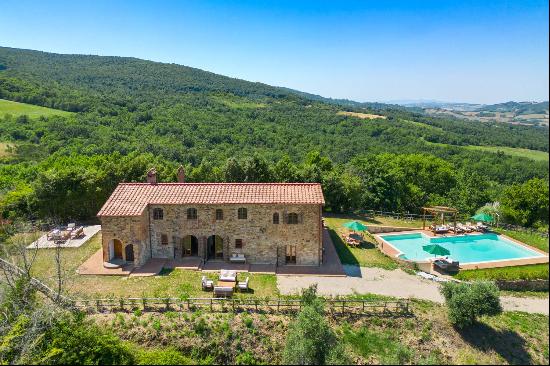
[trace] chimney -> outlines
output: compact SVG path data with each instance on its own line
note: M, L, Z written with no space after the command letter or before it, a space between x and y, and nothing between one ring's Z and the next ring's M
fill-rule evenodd
M157 178L156 173L157 173L155 168L151 168L147 173L147 183L154 184L158 183L157 182Z
M177 174L178 183L185 183L185 171L183 166L181 164L178 169Z

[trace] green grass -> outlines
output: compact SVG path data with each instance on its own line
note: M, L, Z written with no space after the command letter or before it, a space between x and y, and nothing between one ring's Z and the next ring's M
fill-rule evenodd
M340 236L348 231L341 225L345 222L351 220L350 216L346 217L338 216L340 217L325 217L325 221L339 257L343 264L356 265L364 267L377 267L387 269L396 269L399 265L390 258L385 255L377 248L375 239L370 234L366 233L365 238L366 243L363 243L361 247L357 248L347 246ZM369 221L361 220L357 220L368 226Z
M468 149L475 150L486 151L494 153L501 152L506 155L522 157L538 161L542 161L549 162L549 154L546 152L540 151L521 148L506 147L498 146L479 146L471 145L466 147Z
M524 280L549 279L549 264L534 264L532 265L516 266L496 268L469 270L463 270L454 276L457 279L468 281L473 280Z
M212 293L202 291L200 278L204 275L215 280L217 273L204 273L200 271L183 270L179 269L171 270L163 270L160 275L149 277L102 276L85 276L76 274L76 269L95 252L101 248L101 232L79 248L64 248L61 252L66 281L65 287L68 293L74 296L86 298L104 298L137 297L141 296L150 297L212 297ZM278 297L279 293L276 284L276 275L241 273L240 277L250 277L249 283L251 291L247 293L236 293L236 297ZM55 249L39 249L33 268L33 275L52 285L55 285L55 272L54 259Z
M52 115L64 116L71 115L72 112L63 111L29 104L16 102L0 99L0 116L7 114L14 116L26 115L31 118L43 116L54 116Z

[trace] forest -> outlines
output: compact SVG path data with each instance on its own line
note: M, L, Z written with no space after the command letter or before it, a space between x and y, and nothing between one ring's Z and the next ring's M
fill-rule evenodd
M14 146L14 152L0 156L0 216L7 219L60 220L91 220L119 182L144 181L146 170L156 166L161 181L176 181L176 168L181 164L185 166L188 182L320 182L323 186L327 211L338 212L369 209L417 213L423 205L439 204L457 207L463 215L471 215L486 203L499 202L503 219L511 224L548 229L548 161L538 161L498 152L469 149L470 145L529 149L548 152L548 128L497 123L485 123L429 116L401 107L333 100L282 88L230 78L184 66L159 63L131 58L56 54L0 47L0 98L71 112L33 117L0 113L0 142ZM387 117L369 120L338 114L339 111L371 113Z

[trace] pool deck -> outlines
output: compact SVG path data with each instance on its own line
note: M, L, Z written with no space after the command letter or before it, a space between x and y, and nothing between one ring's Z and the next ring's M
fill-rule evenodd
M503 238L543 255L542 257L538 257L504 260L500 260L485 262L462 264L460 264L460 269L466 270L471 269L480 269L527 265L532 264L540 264L549 263L549 254L539 249L526 244L503 234L493 233ZM397 260L407 262L413 262L423 265L425 265L432 263L428 261L409 261L397 258L397 257L401 252L394 247L389 243L381 238L380 235L384 235L388 236L395 235L402 235L406 234L421 233L429 237L451 237L460 236L481 235L486 233L479 232L463 234L434 234L433 232L426 230L414 230L386 233L375 234L374 236L378 244L381 251L385 254Z

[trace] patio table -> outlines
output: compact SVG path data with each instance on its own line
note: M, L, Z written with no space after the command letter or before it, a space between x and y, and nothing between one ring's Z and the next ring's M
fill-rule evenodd
M217 285L215 286L222 287L227 287L234 288L236 286L236 282L234 281L218 281Z

